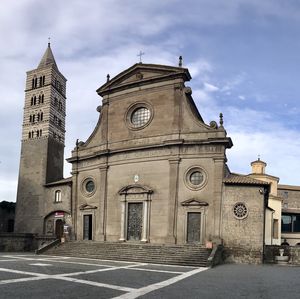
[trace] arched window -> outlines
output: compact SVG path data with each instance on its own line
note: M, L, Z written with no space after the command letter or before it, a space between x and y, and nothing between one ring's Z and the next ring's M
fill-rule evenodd
M29 120L29 122L32 122L32 115L30 115Z
M39 137L39 130L36 131L36 136Z
M33 104L36 105L36 96L34 96Z
M35 115L32 115L32 122L35 122Z
M44 94L42 94L41 97L41 103L44 103Z
M43 76L43 85L45 85L45 76Z
M43 112L41 112L40 117L41 122L43 119Z
M39 79L39 86L41 87L43 84L43 80L42 75Z
M38 98L38 104L42 103L41 102L41 95L39 95Z
M36 77L34 80L34 88L37 88L37 84L38 80Z
M40 129L40 138L42 135L42 129Z
M60 190L56 190L55 193L55 200L53 201L57 202L61 202L62 200L61 195L61 191Z
M29 139L31 138L31 133L30 131L28 135Z
M34 83L35 81L33 77L32 82L32 89L34 89Z
M31 97L31 107L34 103L34 99L35 98Z
M40 121L40 113L38 113L37 116L37 121Z

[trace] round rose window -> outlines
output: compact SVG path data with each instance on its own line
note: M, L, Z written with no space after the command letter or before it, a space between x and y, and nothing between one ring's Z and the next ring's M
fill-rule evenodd
M246 218L248 214L248 210L246 205L243 203L236 203L234 206L233 210L234 214L234 216L238 219L242 219Z

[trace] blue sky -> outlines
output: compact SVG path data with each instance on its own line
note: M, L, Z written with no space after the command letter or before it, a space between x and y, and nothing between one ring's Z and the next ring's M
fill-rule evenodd
M96 124L98 115L96 108L102 99L94 91L105 82L107 73L114 76L138 61L137 52L144 51L143 62L173 65L177 65L179 55L183 56L185 67L189 68L193 79L186 84L192 88L194 99L202 116L207 123L218 118L220 111L224 114L225 127L234 144L233 148L227 152L229 167L233 172L250 173L250 163L259 156L268 163L267 172L280 178L282 184L300 185L299 171L300 167L300 122L299 118L300 72L300 2L295 0L215 0L173 1L75 0L70 1L2 0L0 14L0 91L1 97L0 126L0 200L15 201L20 150L21 128L23 113L25 79L26 71L36 68L46 48L49 36L58 67L67 78L67 113L65 158L69 157L77 139L86 140ZM69 175L70 167L66 165L65 176Z

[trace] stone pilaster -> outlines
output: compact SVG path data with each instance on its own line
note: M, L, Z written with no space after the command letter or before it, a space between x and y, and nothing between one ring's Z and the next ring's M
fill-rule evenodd
M222 199L222 190L224 170L224 158L214 158L214 191L214 198L213 202L214 216L214 226L213 230L214 238L220 238L221 211Z
M180 158L175 158L169 159L169 191L168 214L168 229L166 242L169 243L176 243L177 241L177 225L178 203L178 177Z
M100 183L99 208L98 214L99 220L99 232L98 230L99 236L96 238L102 241L106 241L106 235L107 215L107 176L108 166L104 165L99 167L100 173Z

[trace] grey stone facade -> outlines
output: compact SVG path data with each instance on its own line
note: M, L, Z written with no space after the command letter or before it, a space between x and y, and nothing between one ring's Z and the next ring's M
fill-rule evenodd
M59 72L49 45L38 68L28 73L26 87L22 147L17 203L16 232L30 232L48 236L60 236L65 233L70 239L121 242L147 242L161 244L177 244L196 243L208 246L224 243L227 257L238 261L261 262L263 253L264 217L269 188L268 183L232 174L226 165L226 149L231 148L232 142L224 129L222 114L219 122L205 124L192 98L192 91L186 84L191 78L187 68L148 64L136 64L105 83L97 91L102 98L102 105L98 107L99 120L90 137L84 142L77 142L68 162L72 163L72 177L63 180L63 162L66 78ZM32 97L37 91L44 92L44 102L38 107L44 114L43 121L33 122L30 116L37 112L31 103ZM33 79L45 76L45 85L32 89ZM42 137L30 133L42 130ZM59 110L55 102L55 98L61 105Z

